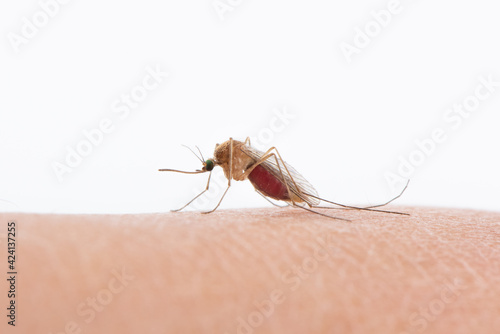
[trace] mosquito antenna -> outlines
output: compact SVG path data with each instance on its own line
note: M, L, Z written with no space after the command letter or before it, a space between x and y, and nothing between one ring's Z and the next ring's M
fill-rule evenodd
M157 171L164 171L175 172L187 174L197 174L206 172L206 170L199 170L191 172L192 171L183 171L171 169L160 169Z
M198 146L195 146L200 154L202 160L200 161L204 162L205 160L201 151Z
M190 150L203 164L204 162L204 160L197 155L191 148L185 145L181 145L183 146ZM201 152L200 153L201 155Z

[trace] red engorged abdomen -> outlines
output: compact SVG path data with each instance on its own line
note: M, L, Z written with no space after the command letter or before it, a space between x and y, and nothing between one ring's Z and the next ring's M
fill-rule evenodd
M255 188L259 191L264 195L279 200L291 200L287 189L284 183L276 177L262 165L259 165L253 169L253 170L248 176L248 178Z

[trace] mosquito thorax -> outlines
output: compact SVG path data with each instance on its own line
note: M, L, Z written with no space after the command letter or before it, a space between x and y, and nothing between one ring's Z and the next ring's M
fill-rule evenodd
M228 162L229 162L230 145L230 141L226 141L226 142L217 145L215 150L214 151L214 160L218 162L220 164L224 164Z
M211 159L209 159L205 161L205 168L207 171L211 171L214 167L215 165L213 160Z

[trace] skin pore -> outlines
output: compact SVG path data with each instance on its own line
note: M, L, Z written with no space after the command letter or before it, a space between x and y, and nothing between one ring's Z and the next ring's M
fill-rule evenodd
M220 210L206 216L195 212L115 215L66 215L1 213L1 220L5 226L0 236L2 245L6 245L6 223L15 220L17 228L17 313L16 328L7 325L3 309L2 333L219 333L495 333L500 327L500 213L452 209L393 207L397 211L408 212L410 216L348 210L335 210L335 214L352 222L334 220L293 208ZM7 305L8 281L2 280L2 305Z

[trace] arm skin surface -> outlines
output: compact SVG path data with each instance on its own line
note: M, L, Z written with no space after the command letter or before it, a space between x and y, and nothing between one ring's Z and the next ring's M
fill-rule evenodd
M500 333L500 213L450 209L394 207L390 209L407 212L410 216L347 210L322 210L353 221L348 222L326 218L293 208L220 210L206 216L196 212L113 215L68 215L0 213L2 229L0 233L3 273L7 272L6 230L8 221L16 221L17 265L16 328L7 325L7 280L1 279L1 333L353 333Z

